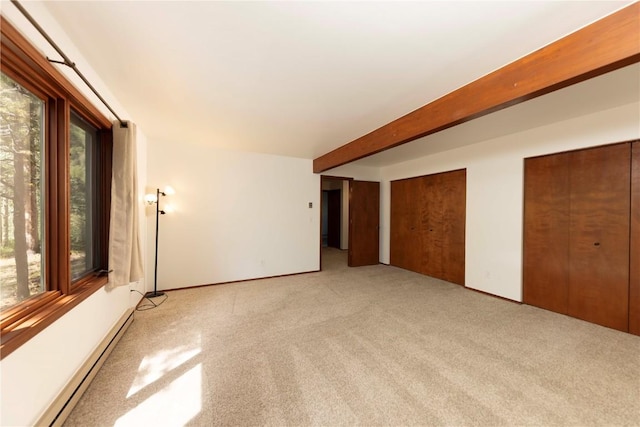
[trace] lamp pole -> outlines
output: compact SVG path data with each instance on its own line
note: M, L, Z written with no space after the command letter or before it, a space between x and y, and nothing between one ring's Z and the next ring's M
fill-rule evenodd
M145 297L152 298L164 295L165 293L161 291L157 291L157 279L158 257L158 247L159 225L159 215L166 213L162 210L161 210L159 205L160 195L164 196L167 195L158 188L156 194L156 218L155 241L155 249L154 272L154 291L145 293Z

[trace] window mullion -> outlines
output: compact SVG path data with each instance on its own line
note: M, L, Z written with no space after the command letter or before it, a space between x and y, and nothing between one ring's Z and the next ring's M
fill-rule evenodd
M52 125L51 140L49 144L52 157L50 163L51 170L48 200L49 200L51 231L51 238L49 242L53 249L49 251L48 261L51 267L51 281L49 285L51 290L59 290L65 295L70 293L70 263L69 212L69 167L68 163L69 153L69 129L70 111L68 103L64 99L58 98L55 102L55 107L51 121Z

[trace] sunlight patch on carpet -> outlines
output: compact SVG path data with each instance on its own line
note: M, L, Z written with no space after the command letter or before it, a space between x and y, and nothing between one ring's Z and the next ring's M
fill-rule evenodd
M196 342L171 349L167 349L156 352L154 354L144 357L139 366L137 374L127 395L128 398L134 395L144 388L158 380L168 373L181 366L201 352L200 343L200 336L198 335Z
M119 418L113 426L117 427L150 425L159 426L170 426L185 425L202 411L202 363L198 364L181 375L168 385L152 395L137 406Z

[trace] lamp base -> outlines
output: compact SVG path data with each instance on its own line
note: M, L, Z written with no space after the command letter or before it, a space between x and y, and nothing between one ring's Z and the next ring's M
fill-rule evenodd
M152 292L147 292L144 296L147 298L153 298L165 295L165 293L161 291L150 291Z

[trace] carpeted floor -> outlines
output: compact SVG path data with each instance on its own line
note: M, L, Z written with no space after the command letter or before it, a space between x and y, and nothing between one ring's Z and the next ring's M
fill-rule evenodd
M156 309L136 313L135 320L66 422L66 426L256 425L299 426L379 425L390 426L426 425L485 426L510 425L566 425L583 426L640 425L640 338L543 310L490 297L445 282L384 265L347 269L345 252L327 248L323 252L323 272L171 292L167 301Z

